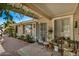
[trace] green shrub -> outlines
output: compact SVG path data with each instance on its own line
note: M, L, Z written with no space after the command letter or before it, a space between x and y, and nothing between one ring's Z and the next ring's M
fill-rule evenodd
M22 35L21 36L17 36L18 39L31 43L32 43L36 42L34 41L32 36L30 35L25 35L27 36Z
M18 39L20 39L20 36L15 37Z
M34 43L36 41L34 41L32 36L30 35L26 35L25 40L30 43Z
M25 36L23 35L21 35L20 38L22 40L24 40Z
M10 37L16 37L16 32L14 28L13 27L9 27L8 30L7 28L5 32L9 34Z
M15 37L16 39L17 35L16 32L17 31L13 30L13 37Z
M13 37L13 27L12 29L11 27L7 29L7 33L8 33L10 37Z

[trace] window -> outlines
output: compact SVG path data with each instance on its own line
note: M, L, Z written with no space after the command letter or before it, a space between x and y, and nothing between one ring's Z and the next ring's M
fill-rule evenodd
M25 26L26 34L32 34L32 25L27 25Z

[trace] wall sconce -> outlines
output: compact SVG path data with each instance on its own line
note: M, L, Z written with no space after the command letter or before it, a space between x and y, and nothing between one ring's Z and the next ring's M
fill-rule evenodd
M77 20L76 22L75 20L75 24L74 28L77 28L78 26Z

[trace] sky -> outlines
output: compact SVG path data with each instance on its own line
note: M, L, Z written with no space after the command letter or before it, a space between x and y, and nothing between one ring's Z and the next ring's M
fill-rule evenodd
M13 20L17 23L24 21L31 20L32 20L32 18L21 14L19 13L13 12L15 11L10 11L10 15L13 16ZM3 24L6 20L2 18L6 16L3 12L2 14L2 17L0 17L0 24ZM19 16L22 15L22 17Z

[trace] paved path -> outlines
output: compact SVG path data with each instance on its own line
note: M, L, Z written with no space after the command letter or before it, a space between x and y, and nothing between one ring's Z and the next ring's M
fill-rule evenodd
M16 50L20 49L28 45L28 43L20 40L9 37L5 36L7 37L4 37L4 43L2 44L2 48L6 51L0 54L1 55L6 55L17 56L20 54L16 53Z
M0 55L3 56L20 56L18 55L25 56L50 56L52 54L46 50L44 46L40 45L37 43L30 43L30 44L26 42L13 38L5 36L4 38L5 42L0 46L1 50L1 51Z
M17 51L20 55L25 56L51 56L51 53L53 52L49 52L43 45L39 45L38 43L33 43L29 45L20 49Z

